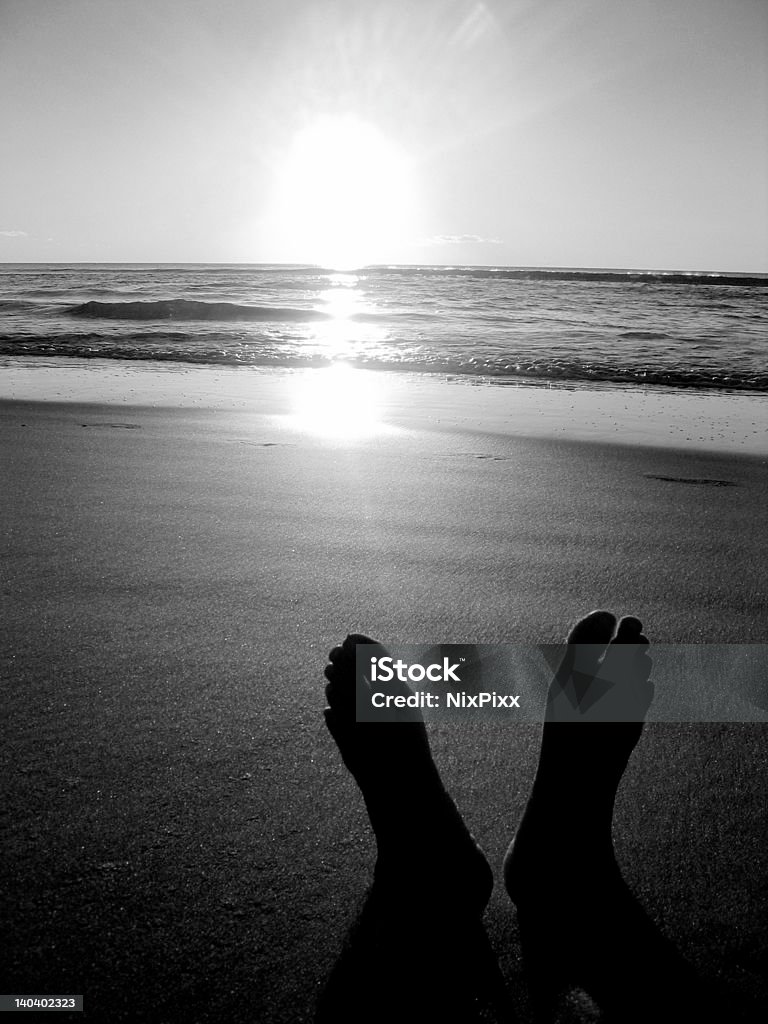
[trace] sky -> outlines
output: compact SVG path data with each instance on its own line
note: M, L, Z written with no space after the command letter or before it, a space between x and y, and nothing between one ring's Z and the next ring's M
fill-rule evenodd
M760 0L169 0L0 0L0 262L317 262L342 269L366 263L455 264L768 272L768 2Z

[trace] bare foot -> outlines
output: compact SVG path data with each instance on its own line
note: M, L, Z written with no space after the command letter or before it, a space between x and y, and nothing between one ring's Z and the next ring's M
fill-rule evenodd
M618 785L643 728L642 718L650 705L653 691L649 678L651 668L647 639L637 618L623 618L616 631L616 619L610 612L596 611L579 621L569 634L565 655L550 687L538 769L525 813L505 859L504 872L506 888L515 903L531 894L531 887L544 886L550 891L554 878L569 888L562 871L556 869L564 855L581 878L610 874L616 869L611 834L613 808Z
M424 721L417 710L409 722L356 722L356 689L368 687L364 679L356 680L355 645L376 643L363 635L352 635L331 651L325 673L327 678L325 720L345 763L362 792L377 842L378 855L375 873L376 884L398 889L401 896L416 891L420 898L432 897L465 912L482 913L492 889L492 874L486 858L474 840L444 787L432 757ZM403 693L411 692L405 683Z
M581 619L568 635L566 653L550 687L538 769L527 808L503 863L506 891L517 906L523 955L539 1019L549 1019L558 994L571 984L586 989L601 1006L622 1021L671 1020L696 1004L697 980L692 970L647 916L624 881L616 861L611 834L614 801L622 775L643 728L643 718L653 698L647 640L637 619L628 616L617 625L613 614L599 610Z

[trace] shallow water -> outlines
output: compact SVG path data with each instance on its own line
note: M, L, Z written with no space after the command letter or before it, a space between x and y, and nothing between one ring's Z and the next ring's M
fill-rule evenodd
M102 358L258 366L322 366L341 361L360 367L458 374L481 379L585 382L768 393L768 276L697 275L628 272L515 270L507 268L374 267L349 275L307 267L211 265L5 265L0 267L0 355Z

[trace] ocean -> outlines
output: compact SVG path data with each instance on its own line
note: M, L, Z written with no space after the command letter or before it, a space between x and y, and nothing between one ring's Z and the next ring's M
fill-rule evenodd
M320 367L340 362L363 368L458 375L488 382L570 383L576 386L597 382L625 387L693 389L736 393L768 391L768 275L752 275L487 267L375 267L344 274L307 266L248 265L6 264L0 266L0 366L3 357L91 358L276 367Z

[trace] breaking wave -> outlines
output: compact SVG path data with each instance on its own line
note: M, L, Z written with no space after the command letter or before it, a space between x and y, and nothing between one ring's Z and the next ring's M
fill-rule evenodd
M473 356L468 354L449 356L443 353L411 349L406 351L372 354L357 351L344 357L344 362L361 369L440 374L482 378L498 383L514 383L520 380L557 383L565 382L742 392L768 392L768 373L677 367L660 367L649 362L631 365L602 360L554 357L512 352ZM29 339L0 334L0 356L56 356L207 365L301 368L326 367L338 360L337 356L305 347L297 337L291 345L284 338L279 341L247 341L223 334L208 334L204 339L190 336L181 331L161 331L150 335L126 333L115 339L94 332Z
M130 320L147 321L154 320L252 322L313 322L330 319L330 314L318 310L289 307L252 306L228 302L210 302L186 299L166 299L168 300L107 302L91 301L72 307L68 312L73 316L115 320Z

